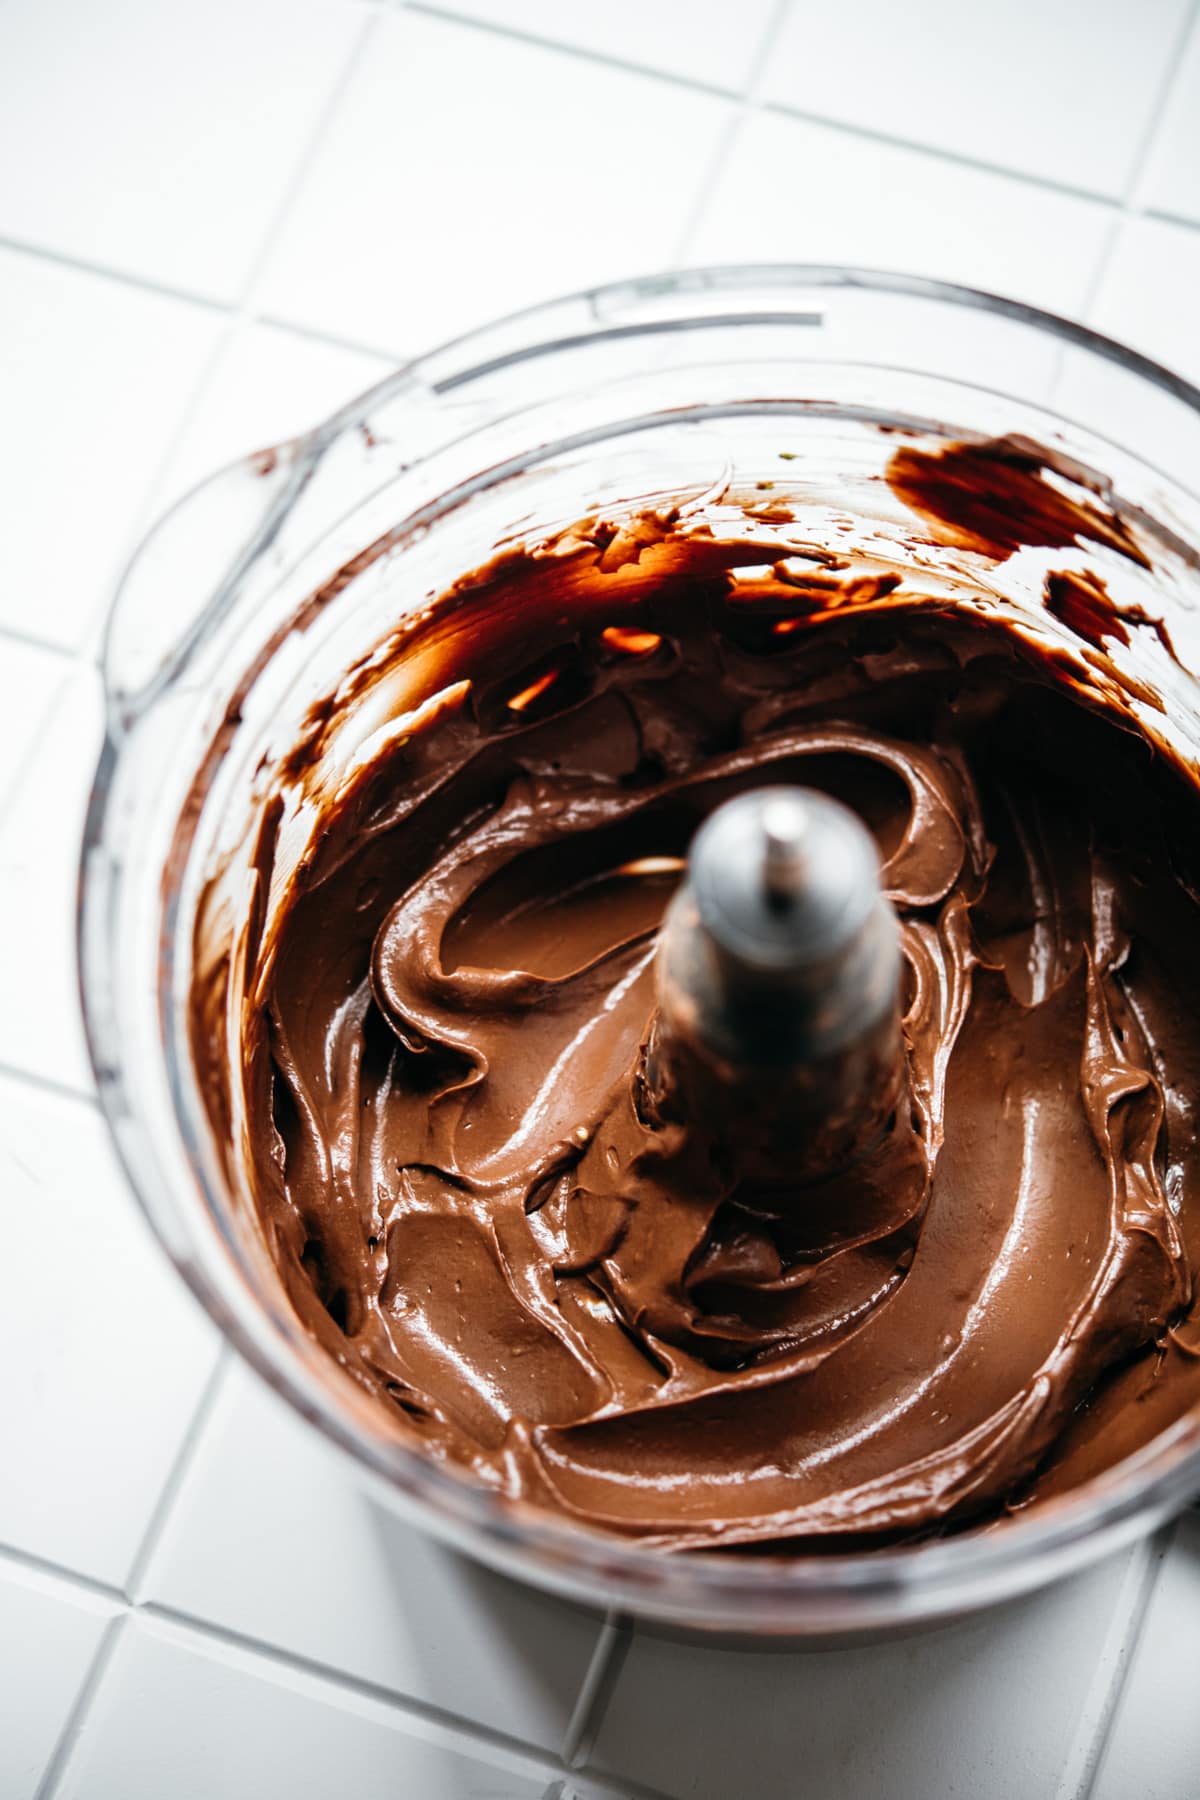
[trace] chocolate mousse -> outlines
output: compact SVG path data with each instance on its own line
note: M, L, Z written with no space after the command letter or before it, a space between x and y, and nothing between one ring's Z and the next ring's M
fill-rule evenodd
M291 1306L408 1442L513 1498L669 1549L862 1547L988 1520L1102 1471L1200 1398L1200 1339L1190 1314L1200 1243L1200 793L1117 685L1003 620L817 551L782 558L755 537L684 531L670 506L629 520L592 521L501 555L438 600L392 654L421 660L426 698L320 806L320 829L270 917L251 916L236 1078L225 1066L218 1029L228 963L198 956L192 1045L213 1118L229 1120L231 1081L244 1092L245 1133L228 1135ZM901 944L899 1071L858 1152L795 1181L743 1153L735 1107L714 1119L666 1102L646 1055L656 1036L658 934L699 826L725 801L748 791L800 785L849 806L871 831ZM939 505L915 452L898 452L895 492L974 551L1002 557L1028 538L1003 508L954 514L974 464ZM1129 556L1134 540L1098 503L1080 524L1034 459L1004 463L1052 547L1088 541ZM1063 572L1047 605L1083 618L1090 646L1149 626L1110 607L1102 580ZM357 692L353 682L313 716L278 777L300 787ZM258 848L258 894L269 888L281 809L266 808Z

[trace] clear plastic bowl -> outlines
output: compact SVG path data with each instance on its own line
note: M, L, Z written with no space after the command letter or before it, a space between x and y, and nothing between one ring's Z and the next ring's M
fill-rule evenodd
M225 858L232 916L265 761L288 749L306 708L397 625L507 539L663 494L709 495L768 476L804 507L805 537L845 530L848 517L935 583L963 569L962 553L932 545L880 477L899 427L934 439L1024 434L1083 464L1153 546L1154 573L1110 568L1094 545L1078 560L1111 574L1121 595L1166 618L1183 668L1152 645L1112 646L1116 661L1161 692L1165 711L1146 720L1194 763L1200 746L1200 546L1200 501L1173 469L1200 480L1200 393L1166 371L1083 328L995 297L898 276L812 266L700 270L605 287L513 317L412 362L309 434L232 466L199 488L160 523L134 558L114 601L104 651L108 727L87 822L81 878L80 951L86 1025L103 1108L134 1192L172 1262L243 1357L352 1464L381 1501L486 1563L575 1598L707 1630L828 1639L946 1617L1034 1588L1148 1530L1200 1490L1200 1419L1189 1416L1103 1479L1005 1520L918 1545L838 1555L669 1555L509 1503L404 1445L295 1320L256 1232L246 1197L225 1174L193 1076L186 1025L196 907L204 878ZM1070 647L1071 636L1040 604L1046 553L1023 551L996 569L970 564L982 607L1008 609L1032 635ZM373 719L331 753L347 764ZM395 705L421 697L418 667Z

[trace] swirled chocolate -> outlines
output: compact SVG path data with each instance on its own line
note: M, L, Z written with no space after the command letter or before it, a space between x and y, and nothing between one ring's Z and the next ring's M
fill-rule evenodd
M444 599L405 648L434 671L421 712L388 733L326 807L312 852L291 879L244 1011L241 1040L254 1203L296 1311L411 1441L513 1496L667 1548L874 1543L980 1518L1090 1476L1180 1414L1200 1390L1189 1312L1200 1245L1198 797L1192 782L1121 712L1004 624L813 558L801 572L748 547L675 536L661 517L639 543L585 530L549 556L512 552ZM655 935L698 822L742 788L787 782L819 788L855 808L873 831L902 934L907 1107L869 1154L781 1205L739 1178L736 1149L642 1106L637 1073L653 1022ZM294 778L337 721L326 707L289 764ZM210 1039L201 995L193 1033L202 1068ZM272 818L259 854L269 876Z

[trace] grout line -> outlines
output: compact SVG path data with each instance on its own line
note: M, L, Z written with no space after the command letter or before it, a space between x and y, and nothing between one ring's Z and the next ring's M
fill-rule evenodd
M360 28L336 78L332 83L312 129L296 160L274 216L266 229L239 295L238 310L243 317L253 316L253 295L307 180L314 163L379 23L380 13L372 9L364 14Z
M240 310L237 302L220 301L190 290L176 288L95 260L71 255L0 234L0 253L9 252L85 274L122 286L222 315L232 322ZM272 313L256 313L253 321L281 329L299 337L336 348L382 358L396 364L407 356L393 347L383 347ZM40 645L47 641L35 637L30 640Z
M99 677L98 658L79 650L63 652L61 670L47 704L41 710L24 748L23 769L28 770L37 762L60 717L65 697L72 686L88 675ZM0 1077L53 1094L65 1100L94 1107L98 1106L98 1093L88 1077L82 1086L0 1059ZM20 782L14 782L0 794L0 834L5 832L21 797ZM93 756L87 772L87 788L90 793L94 774L95 760ZM83 820L81 811L76 838L76 860L82 838ZM29 635L20 640L43 649L52 649ZM0 625L0 643L7 631Z
M476 17L432 0L401 0L400 10L624 72L654 79L672 87L742 103L763 72L758 66L765 46L771 48L778 28L778 14L768 27L756 58L753 74L744 91L672 72L531 31ZM1119 203L1113 196L1093 188L939 146L780 101L762 101L760 110L890 147L911 150L960 167L991 174L1113 210ZM1183 219L1178 222L1200 229L1200 221ZM784 0L781 12L790 1Z
M1143 210L1143 196L1154 152L1176 89L1186 70L1188 53L1192 38L1200 32L1200 0L1192 0L1192 4L1182 21L1171 44L1163 77L1154 96L1145 127L1135 153L1134 168L1123 203L1125 207L1139 212ZM1197 221L1185 219L1180 222L1196 227Z
M611 1610L603 1620L569 1720L563 1738L562 1759L569 1768L576 1766L584 1758L594 1736L591 1720L609 1662L617 1646L620 1629L620 1616Z
M243 324L261 325L309 342L383 363L388 371L400 368L413 354L350 338L272 313L247 314L244 320L229 307L214 305L213 310L226 314L227 325L204 364L154 476L149 500L138 507L135 523L117 559L118 576L161 513L156 503L175 455L191 425L215 375ZM0 622L0 642L11 641L54 656L70 666L95 669L101 666L103 625L112 604L113 589L105 589L94 613L88 615L80 644L66 645L48 636ZM80 263L70 265L139 290L149 285L95 265ZM37 258L44 253L30 248L24 252ZM190 295L171 296L190 304Z
M0 1566L33 1571L120 1608L119 1616L111 1622L71 1712L35 1800L50 1800L67 1762L80 1735L116 1643L114 1628L139 1617L173 1626L185 1637L250 1654L266 1663L296 1672L436 1727L474 1747L495 1749L529 1758L549 1777L551 1793L558 1782L564 1800L576 1793L576 1781L583 1781L587 1796L615 1795L627 1800L665 1800L657 1791L598 1773L563 1773L567 1761L528 1741L504 1734L469 1718L275 1644L164 1603L140 1600L118 1587L19 1547L0 1544ZM600 1678L599 1640L584 1682L591 1702L606 1701L624 1653L628 1624L611 1613L602 1626L606 1666ZM161 1529L166 1513L160 1502L155 1517ZM579 1750L585 1753L592 1745L579 1734ZM142 1542L148 1543L154 1521ZM203 1396L195 1419L206 1404Z
M225 316L232 325L242 322L261 323L308 340L399 365L409 352L371 343L253 307L246 298L278 236L342 95L380 18L408 12L663 82L667 85L735 102L739 112L721 133L713 168L701 189L702 194L744 122L746 112L752 108L886 146L909 150L936 160L990 174L1098 205L1113 213L1118 224L1130 203L1082 186L1014 168L782 102L752 100L790 0L779 0L778 10L764 32L745 91L708 83L530 32L493 23L424 0L373 0L365 6L362 28L313 131L237 301L229 302L84 257L0 233L0 250L37 259ZM1182 51L1199 14L1195 5L1176 38L1168 72L1151 114L1152 125L1146 150L1153 144L1153 127L1179 73ZM1200 231L1200 220L1159 208L1146 208L1143 215L1187 230ZM11 636L60 655L77 654L47 639L13 630ZM674 266L680 266L697 221L689 216L678 242ZM164 458L164 469L189 421L198 395L194 393L183 422ZM210 363L215 365L230 341L223 337ZM198 390L205 390L211 366L199 377ZM1099 263L1105 264L1111 247L1107 245ZM1101 266L1089 287L1098 284Z
M40 1073L29 1071L0 1060L0 1079L32 1087L73 1103L94 1110L98 1108L98 1095L92 1090L79 1088ZM39 729L38 736L31 748L31 754L35 752L44 732L44 724Z
M307 172L337 103L379 18L408 12L651 79L743 105L762 77L762 68L790 0L780 0L779 11L766 29L745 91L691 78L531 32L505 26L422 0L365 0L362 29L283 198L275 220L268 229L243 291L258 277L263 262L277 238L303 175ZM240 301L229 302L106 263L0 233L0 249L43 261L236 319L242 316L327 345L399 363L407 353L345 336L274 313L259 312ZM891 147L910 150L931 158L1089 202L1119 213L1126 202L1085 186L1009 166L776 100L757 103L762 111ZM1183 50L1199 14L1195 5L1177 35L1168 72L1151 113L1152 130L1180 71ZM1200 232L1200 219L1150 206L1144 216ZM32 635L29 642L51 649L60 647Z
M8 639L59 658L70 667L88 669L98 668L100 659L98 650L89 642L87 631L83 633L80 642L68 644L39 632L6 623L0 623L0 640Z
M1134 1546L1080 1711L1063 1769L1055 1791L1057 1800L1086 1800L1093 1790L1123 1692L1141 1638L1153 1593L1179 1523L1176 1519Z
M1149 220L1170 225L1181 229L1200 230L1200 218L1192 218L1185 214L1174 212L1169 209L1150 206L1142 209L1141 216Z
M232 1355L229 1345L222 1338L214 1363L175 1458L167 1475L127 1574L124 1591L131 1605L140 1606L140 1590L195 1461L207 1425L214 1411Z
M341 1691L374 1702L484 1746L531 1759L549 1776L562 1773L561 1759L548 1750L381 1683L228 1626L165 1603L149 1601L136 1603L137 1615L182 1629L185 1633L313 1678Z
M46 1576L97 1598L111 1602L125 1610L128 1605L127 1596L119 1587L40 1554L15 1545L0 1542L0 1566L23 1569Z
M1133 156L1130 172L1119 200L1106 226L1100 250L1075 313L1078 319L1087 324L1091 321L1127 223L1139 215L1139 202L1162 121L1184 62L1184 55L1192 32L1200 18L1200 0L1193 0L1175 35L1163 75L1156 90ZM1057 348L1045 391L1047 405L1053 408L1068 364L1069 346L1064 343Z
M113 1620L105 1630L91 1664L83 1680L34 1795L34 1800L49 1800L58 1792L83 1733L87 1720L91 1715L94 1701L112 1662L128 1620L127 1612Z
M285 331L303 339L348 352L381 360L393 367L399 367L414 353L346 337L272 312L255 312L253 322Z
M161 512L164 490L180 450L221 367L241 333L258 320L252 296L378 22L378 9L365 10L359 29L292 170L289 180L234 302L217 301L77 257L61 254L0 236L0 247L205 309L224 321L183 405L148 486L132 516L117 559L117 568L123 571ZM395 367L402 359L397 354L271 317L261 320L310 340L382 358ZM113 593L106 586L87 615L81 640L87 647L86 660L97 666L101 660L104 624L112 607ZM27 639L31 646L48 650L56 648L31 632Z
M544 1748L388 1686L168 1604L138 1599L132 1573L126 1590L22 1548L0 1543L0 1565L44 1575L121 1609L109 1628L139 1617L168 1624L187 1637L252 1655L264 1662L308 1676L337 1689L430 1724L471 1744L529 1758L553 1781L563 1782L564 1760ZM89 1706L113 1651L101 1640L91 1672L82 1687L36 1800L49 1800L51 1768L57 1778L85 1724ZM216 1393L216 1370L194 1414L192 1428L166 1486L176 1496ZM160 1499L134 1563L147 1563L161 1536L170 1508ZM594 1792L658 1800L656 1792L594 1774L588 1777ZM601 1634L608 1654L626 1628L615 1614L605 1619ZM595 1698L600 1672L595 1651L584 1684L590 1698Z
M686 267L690 251L721 174L730 161L737 143L746 126L768 66L769 59L791 4L791 0L777 0L761 36L750 66L743 92L737 97L738 103L720 130L704 176L699 184L676 241L672 261L675 267Z
M1112 195L1082 185L925 142L919 139L846 120L811 109L794 107L785 102L769 100L762 103L762 110L777 117L796 120L887 148L904 150L974 172L998 176L1019 184L1109 209L1119 204Z
M138 1617L169 1624L185 1637L250 1654L266 1663L311 1677L327 1685L432 1725L478 1750L484 1747L528 1758L550 1779L550 1793L560 1792L565 1800L576 1793L572 1776L562 1773L567 1761L540 1746L496 1730L474 1720L265 1640L163 1603L138 1600L132 1577L127 1591L35 1553L0 1542L0 1566L38 1573L121 1609L109 1623L68 1718L34 1800L51 1800L88 1718L91 1706L116 1646L117 1628ZM604 1643L606 1664L626 1627L616 1614L607 1616L583 1685L590 1701L596 1698L601 1676L600 1643ZM627 1797L631 1800L661 1800L657 1791L598 1774L580 1776L589 1794ZM167 1510L160 1502L143 1541L142 1560L153 1534L157 1542ZM194 1427L208 1410L207 1393L198 1404ZM182 1453L172 1473L184 1476ZM167 1483L177 1493L179 1478Z
M133 511L113 563L114 573L110 586L107 582L86 615L83 637L93 661L100 667L103 660L106 625L116 597L138 548L158 520L161 511L160 496L175 457L192 424L222 362L241 327L241 315L230 308L222 308L223 321L180 410L140 502Z
M291 212L366 45L377 26L378 15L374 10L364 13L359 30L333 82L304 145L299 152L275 213L267 226L233 305L223 309L226 322L197 376L147 488L133 517L116 564L123 572L162 512L164 491L179 452L222 365L240 336L257 319L252 304L254 291ZM113 593L105 590L86 619L86 641L100 645L113 601Z
M0 234L0 252L7 252L47 262L55 266L94 277L211 312L226 314L232 310L230 303L115 266L22 239Z
M792 0L777 0L761 36L752 60L745 87L745 97L752 100L757 96L765 79L772 55L792 5Z
M679 74L608 52L596 50L565 40L486 19L426 0L403 0L401 11L532 47L551 51L578 61L655 80L672 87L716 98L737 100L741 95L737 89L691 76Z
M1104 1711L1098 1721L1086 1767L1081 1772L1078 1800L1088 1800L1094 1790L1120 1708L1121 1702L1144 1632L1151 1603L1167 1558L1180 1525L1177 1518L1160 1530L1150 1542L1150 1556L1138 1591L1121 1654L1106 1695Z
M589 1771L572 1771L560 1785L561 1800L678 1800L678 1796L672 1796L657 1788L647 1786L630 1779ZM551 1800L551 1796L546 1796L543 1800Z
M0 637L55 656L67 662L79 661L79 653L74 647L7 623L0 623Z
M1115 255L1125 224L1140 212L1140 202L1158 135L1175 87L1183 68L1187 45L1200 17L1200 0L1193 0L1172 42L1164 73L1157 87L1132 159L1130 172L1116 210L1108 225L1101 251L1082 299L1078 316L1085 321L1090 319ZM1060 352L1060 373L1065 350ZM1057 385L1057 376L1051 387L1052 394Z
M628 1617L612 1612L606 1620L593 1660L586 1674L580 1699L568 1730L564 1759L571 1769L582 1769L589 1761L632 1640L632 1626Z

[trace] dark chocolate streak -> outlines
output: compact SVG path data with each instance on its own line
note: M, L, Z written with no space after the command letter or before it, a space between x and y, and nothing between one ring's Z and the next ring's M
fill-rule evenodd
M669 1548L884 1541L979 1517L1090 1476L1194 1403L1199 1385L1186 1322L1200 1237L1195 1099L1200 1092L1194 857L1200 826L1196 792L1130 722L1071 691L1058 668L1002 626L874 584L840 596L830 575L810 593L786 575L744 586L747 552L650 533L644 550L616 559L602 535L548 560L511 554L445 600L422 638L445 700L330 810L313 858L293 884L243 1034L254 1193L263 1229L295 1307L313 1332L375 1395L404 1437L512 1495ZM700 1133L642 1117L636 1075L652 1017L655 932L696 823L730 793L774 780L814 785L856 807L875 834L903 937L911 1113L868 1158L781 1211L746 1191ZM220 1116L210 1004L197 995L194 1042Z

